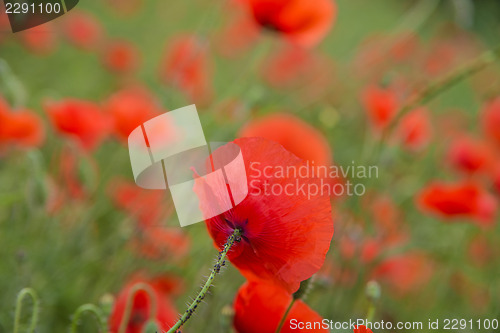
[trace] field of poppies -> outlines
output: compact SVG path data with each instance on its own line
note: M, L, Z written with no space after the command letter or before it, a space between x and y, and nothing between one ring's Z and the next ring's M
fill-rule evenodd
M331 332L498 332L500 317L500 41L499 1L451 0L193 0L178 1L104 0L82 1L59 19L13 34L4 7L0 4L0 332L217 333ZM191 167L196 196L205 221L183 227L170 190L143 189L134 182L128 143L129 134L150 119L195 103L207 142L233 142L244 158L244 177L224 178L233 208L213 215L205 200L223 200L220 192L202 176L214 170L215 155L229 150L228 144L214 151L205 171ZM181 130L170 125L160 133L165 139ZM243 191L248 194L236 205L234 197Z

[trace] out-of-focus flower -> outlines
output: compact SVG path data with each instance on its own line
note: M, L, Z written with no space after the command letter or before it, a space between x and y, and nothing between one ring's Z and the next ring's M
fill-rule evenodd
M53 101L49 101L45 103L44 107L53 125L57 131L63 135L73 138L86 150L91 150L95 148L108 136L111 128L111 124L109 116L105 115L97 104L91 102L69 98L57 102Z
M59 164L60 167L58 177L63 191L65 195L63 200L70 198L79 200L84 199L88 196L89 192L97 183L96 178L98 172L97 165L90 155L88 155L77 149L66 146L61 153Z
M115 41L111 41L106 44L102 58L104 65L112 71L120 73L127 73L136 70L139 64L139 50L131 43L127 41L123 40L119 40Z
M485 143L465 136L458 137L460 138L455 139L450 148L448 153L451 164L458 169L470 173L481 171L485 172L491 169L494 157L493 153L489 146Z
M319 95L331 86L334 75L333 70L333 65L330 59L328 59L313 51L290 43L284 43L268 60L264 65L262 72L265 80L273 87L289 89L293 89L294 93L305 90L310 95Z
M500 97L498 97L489 102L484 108L482 114L482 124L485 134L500 146Z
M195 36L179 36L169 43L166 53L161 65L160 72L161 78L167 83L177 87L191 100L198 104L203 104L209 102L212 97L212 89L210 80L211 72L211 65L208 58L207 45L199 38Z
M27 48L36 54L45 55L51 53L55 48L57 44L57 34L54 26L52 22L48 22L42 25L36 26L27 30L20 32L20 36L23 42Z
M361 98L362 98L362 103L367 113L368 118L371 124L376 131L380 131L386 128L394 117L398 109L398 100L394 91L388 88L382 88L375 85L370 85L363 90Z
M97 48L102 40L104 31L97 19L91 14L83 11L73 10L64 22L62 29L63 32L68 41L80 48L86 50L93 50Z
M29 110L25 109L12 111L6 101L5 102L0 95L0 147L17 146L25 148L38 147L44 142L45 134L43 124L40 118L36 114Z
M160 260L168 259L168 260L180 258L187 254L190 248L190 238L182 231L177 228L155 227L146 227L141 230L137 236L132 241L132 247L143 256L147 258Z
M416 252L412 252L389 258L383 261L377 266L373 272L373 278L385 283L398 293L405 294L425 285L429 280L433 272L433 268L429 257L421 253Z
M167 331L170 327L174 325L178 318L178 314L170 299L168 291L162 288L162 284L158 283L157 279L152 280L140 278L134 278L131 282L127 283L117 296L109 321L109 329L111 333L117 333L126 310L128 297L133 297L131 311L128 323L127 322L125 333L142 333L146 324L151 317L150 311L152 311L152 301L150 297L156 298L157 314L153 317L160 330ZM143 283L150 287L153 295L149 295L145 290L139 290L133 295L131 295L132 289L139 283Z
M470 182L461 182L453 184L435 182L428 185L424 189L417 197L417 201L422 210L436 214L444 218L461 217L473 219L483 225L491 225L494 221L498 205L494 197L476 183Z
M468 249L468 254L471 261L473 265L481 267L486 267L490 263L495 260L495 258L498 254L498 250L494 251L497 247L493 246L486 235L482 234L478 234L472 238L469 244Z
M406 149L414 151L422 149L427 146L431 139L432 133L432 127L427 109L423 108L418 108L411 111L402 117L398 125L396 132L398 138Z
M239 133L239 137L259 137L274 141L279 143L286 149L300 158L313 162L317 165L329 165L332 161L331 151L328 143L325 137L316 129L299 118L290 114L280 113L276 113L253 121L243 126Z
M137 127L156 116L160 113L158 104L154 97L151 93L143 88L137 87L129 87L121 90L112 95L104 105L104 111L111 116L114 126L114 132L123 142L127 142L129 134Z
M244 138L233 141L241 149L247 172L247 179L241 179L240 182L247 182L248 194L242 202L232 209L206 221L207 228L214 241L217 248L221 249L229 237L237 228L241 230L241 241L234 244L227 256L247 279L273 281L291 292L295 292L299 287L300 282L312 276L322 265L333 235L333 224L330 199L319 191L315 193L299 190L300 186L307 188L310 184L321 185L313 179L296 177L292 174L278 175L268 171L274 169L307 167L305 162L286 150L277 143L260 138ZM195 183L195 191L200 196L207 195L204 181ZM211 213L210 207L202 207L202 211ZM218 193L210 193L211 196L218 196Z
M161 218L167 214L164 202L165 192L158 190L145 190L139 187L134 183L119 179L115 179L109 187L109 193L115 205L122 209L138 220L141 226L146 227L150 227L157 226Z
M358 325L360 326L355 326L357 327L353 330L354 332L355 333L373 333L372 330L363 325Z
M334 22L336 14L336 8L335 3L331 0L240 0L247 4L257 23L262 27L280 33L287 39L294 43L308 47L314 46L322 40L328 32Z
M234 302L234 308L235 312L233 323L235 328L238 333L253 333L257 332L266 333L271 333L275 332L288 306L292 300L292 296L284 289L273 284L260 282L247 282L239 289ZM303 329L295 328L290 321L294 319L298 322L306 323L311 322L320 322L324 319L300 299L295 302L287 316L280 333L303 332L308 332L312 330L308 329ZM327 332L329 330L315 326L314 332Z

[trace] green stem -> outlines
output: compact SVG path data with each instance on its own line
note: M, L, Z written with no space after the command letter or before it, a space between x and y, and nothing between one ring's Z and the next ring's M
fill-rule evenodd
M215 277L220 271L221 267L225 265L225 259L230 249L234 243L240 241L241 231L240 229L235 229L233 233L229 236L223 248L219 253L218 259L215 264L207 280L198 294L192 303L188 307L184 313L181 317L176 323L167 333L176 333L178 329L188 321L195 311L197 307L205 297L210 288Z
M140 282L133 285L129 292L124 313L119 327L118 333L125 333L127 330L127 325L130 319L132 313L133 303L135 296L138 291L143 291L147 293L151 304L151 309L149 312L149 320L153 321L156 319L158 306L155 292L151 286L145 283Z
M39 300L37 295L35 291L31 288L24 288L17 295L15 312L14 327L13 332L18 333L19 329L22 310L22 302L25 296L30 296L33 302L33 310L30 325L28 329L30 333L34 332L38 320L39 308Z
M294 304L297 299L298 298L292 298L292 299L287 308L281 319L279 324L275 332L275 333L279 333L281 330L286 320L286 319Z
M76 333L80 318L84 312L90 312L94 314L97 319L98 319L99 331L103 331L102 330L106 325L105 321L103 320L104 316L102 311L100 308L93 304L84 304L77 308L72 318L71 328L70 329L70 333Z

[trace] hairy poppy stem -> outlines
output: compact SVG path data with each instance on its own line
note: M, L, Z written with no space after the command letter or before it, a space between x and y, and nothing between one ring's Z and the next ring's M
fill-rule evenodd
M233 233L229 236L223 248L220 252L217 260L207 280L198 294L192 303L188 307L184 313L181 317L176 323L167 333L175 333L183 325L188 321L195 311L197 307L205 297L210 288L215 277L220 271L221 267L225 265L225 259L230 249L234 243L240 241L241 231L240 229L235 229Z
M275 332L278 333L280 332L283 326L288 315L294 304L297 299L293 297L287 308L281 319L279 324Z
M151 308L149 312L149 320L154 321L157 315L157 302L156 295L152 287L145 283L137 283L132 286L129 292L125 309L119 328L118 333L125 333L127 330L127 325L130 319L132 313L133 303L135 296L138 291L143 291L147 293L151 304Z
M80 318L81 317L83 313L88 312L93 313L97 319L97 320L99 327L99 331L101 332L105 329L106 325L106 324L102 310L100 308L93 304L85 304L78 307L73 316L70 331L70 333L76 333Z
M22 303L25 297L26 296L30 296L32 300L33 304L33 308L30 325L27 331L31 333L35 330L38 319L39 309L39 300L37 295L35 291L31 288L24 288L17 294L15 313L14 326L13 333L19 333L20 322L22 310Z

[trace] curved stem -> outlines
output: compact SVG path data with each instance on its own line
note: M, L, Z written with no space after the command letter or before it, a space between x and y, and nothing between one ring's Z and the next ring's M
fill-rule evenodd
M135 296L138 291L143 291L147 293L151 304L151 309L149 313L149 320L153 321L156 319L158 306L155 292L151 286L145 283L140 282L133 285L130 290L128 296L125 309L119 328L118 333L125 333L127 329L127 325L130 319L132 312L133 303Z
M233 233L229 236L223 248L220 252L217 260L207 280L198 294L192 303L188 307L184 313L181 317L176 323L167 333L174 333L184 324L188 321L195 311L197 307L205 297L210 288L215 277L220 271L221 267L225 265L225 259L230 249L234 243L240 241L241 231L240 229L235 229Z
M93 313L98 320L99 329L101 332L103 328L106 325L103 320L104 316L102 311L100 308L93 304L85 304L78 307L73 316L70 331L70 333L76 333L80 318L84 312L89 312Z
M294 304L297 299L298 298L292 298L292 299L287 308L281 319L279 324L275 332L275 333L279 333L281 330L285 322L288 315Z
M22 302L25 296L30 296L33 302L33 310L30 325L27 332L34 332L38 320L39 306L39 300L37 295L35 291L31 288L24 288L17 295L15 312L14 327L13 332L18 333L19 329L22 310Z

